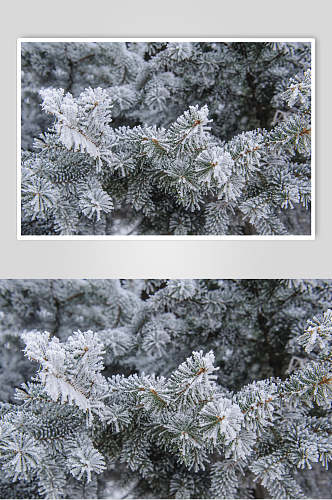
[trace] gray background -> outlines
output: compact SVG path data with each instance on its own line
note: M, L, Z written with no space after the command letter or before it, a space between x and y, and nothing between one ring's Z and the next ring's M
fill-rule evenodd
M2 10L1 43L1 118L0 215L1 219L0 246L0 278L46 278L123 277L132 278L193 277L218 278L332 278L331 256L332 170L330 162L331 138L331 15L327 0L287 0L272 1L260 0L169 0L165 1L149 0L58 0L52 3L42 0L16 1L6 3ZM16 38L21 37L131 37L260 37L316 37L316 241L139 241L17 241L16 236Z

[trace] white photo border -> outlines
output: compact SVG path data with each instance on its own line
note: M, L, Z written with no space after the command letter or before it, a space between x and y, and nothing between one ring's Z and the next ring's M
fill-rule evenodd
M316 117L315 66L315 45L316 39L312 37L243 37L227 37L223 38L215 37L153 37L97 38L93 37L83 38L67 38L57 37L48 38L38 37L36 38L17 38L17 45L17 231L16 236L18 240L55 240L59 241L72 240L91 240L95 241L102 240L117 240L128 241L133 240L137 241L150 240L186 241L215 240L219 241L226 240L249 240L253 241L262 240L316 240L316 153L315 149L316 137L315 121ZM307 42L311 43L311 72L312 78L311 99L312 105L311 112L312 126L311 143L312 147L311 160L311 235L281 235L277 236L267 235L195 235L186 236L152 235L84 235L21 235L21 228L21 44L29 42L52 43L73 42L165 42L173 42Z

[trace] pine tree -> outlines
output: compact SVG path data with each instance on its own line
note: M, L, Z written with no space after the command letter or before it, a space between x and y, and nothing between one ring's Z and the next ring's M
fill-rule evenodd
M315 280L1 280L1 341L6 350L1 349L0 366L6 366L5 360L23 348L26 360L17 371L15 398L2 398L0 409L0 497L5 498L11 490L16 497L79 498L117 497L119 487L134 498L246 498L259 497L302 498L306 494L320 497L325 468L331 456L331 345L332 323L330 281ZM9 368L2 374L3 384L13 388ZM318 476L318 490L309 485Z
M311 43L224 42L56 43L26 43L22 47L22 234L48 234L77 235L92 234L162 234L169 235L246 234L273 235L310 233L311 155ZM42 132L32 148L32 135L38 135L26 123L31 121ZM37 109L38 98L46 117Z

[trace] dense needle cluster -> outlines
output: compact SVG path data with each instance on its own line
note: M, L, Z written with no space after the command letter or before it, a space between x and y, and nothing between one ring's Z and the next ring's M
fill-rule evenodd
M2 280L0 290L1 320L1 349L0 368L2 399L0 406L0 497L90 498L128 496L136 498L257 498L268 497L285 498L322 497L332 451L331 432L331 380L332 290L330 281L315 280ZM8 368L13 357L16 361L15 367Z
M141 235L254 235L310 234L311 162L311 47L309 42L285 43L247 42L33 43L22 43L22 234L69 235Z

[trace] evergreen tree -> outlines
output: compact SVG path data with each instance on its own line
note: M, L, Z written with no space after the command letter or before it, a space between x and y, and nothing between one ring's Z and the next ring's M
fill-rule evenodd
M331 456L331 381L332 287L330 281L314 280L2 280L0 289L1 309L1 385L16 396L3 394L0 409L0 497L84 498L117 497L121 488L121 495L145 498L295 498L324 496L325 469ZM7 361L15 356L22 360L17 369ZM25 362L18 356L23 347Z
M22 234L58 234L62 235L107 234L164 234L168 235L245 234L273 235L310 233L311 153L311 43L228 42L52 43L26 43L22 46ZM32 148L32 137L38 130L42 132ZM38 108L39 98L45 115Z

